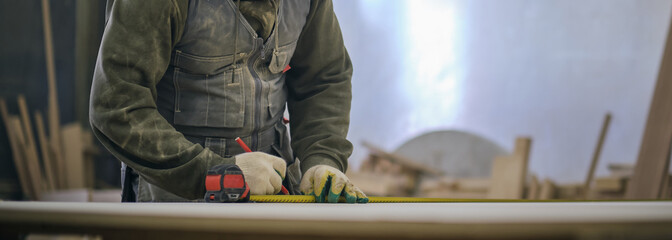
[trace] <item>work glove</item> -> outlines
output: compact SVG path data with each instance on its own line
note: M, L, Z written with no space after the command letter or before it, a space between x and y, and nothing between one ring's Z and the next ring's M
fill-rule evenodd
M333 203L337 203L342 195L348 203L364 203L368 202L368 199L364 193L358 188L353 185L345 174L339 170L333 167L325 165L316 165L307 170L302 179L300 185L300 189L304 195L312 195L316 197L316 202L321 203L326 202Z
M285 177L286 171L286 164L284 160L278 157L261 152L250 152L241 154L235 156L235 164L242 170L245 180L250 188L250 193L253 195L272 195L281 191L282 182Z

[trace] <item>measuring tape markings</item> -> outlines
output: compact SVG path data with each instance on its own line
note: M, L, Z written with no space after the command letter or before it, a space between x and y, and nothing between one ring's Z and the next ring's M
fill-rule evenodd
M562 199L540 200L518 199L462 199L440 198L428 198L406 197L369 197L369 203L454 203L467 202L471 203L486 202L498 203L515 202L615 202L656 201L672 201L672 199L658 199L636 200L617 199L603 200L570 200ZM250 201L264 203L315 203L315 197L308 195L250 195ZM338 203L346 203L345 198L341 197Z

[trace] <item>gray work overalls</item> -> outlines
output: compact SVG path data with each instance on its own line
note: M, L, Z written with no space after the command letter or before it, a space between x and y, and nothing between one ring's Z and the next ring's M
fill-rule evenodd
M293 194L297 194L300 177L299 164L295 161L291 150L286 126L282 123L288 92L285 83L284 69L289 63L310 8L310 0L278 0L279 9L273 31L266 41L260 37L241 14L232 0L190 0L184 35L173 50L169 67L157 87L157 106L161 115L189 140L205 147L224 157L230 157L245 152L233 139L240 137L254 151L259 151L282 157L288 164L287 177L283 183ZM122 168L123 201L189 201L151 184L124 164ZM195 177L205 173L194 173Z

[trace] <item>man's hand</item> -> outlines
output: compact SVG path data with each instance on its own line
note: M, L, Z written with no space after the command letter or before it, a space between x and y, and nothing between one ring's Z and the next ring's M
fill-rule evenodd
M286 171L286 164L284 160L275 156L260 152L252 152L240 154L235 156L235 163L242 171L246 181L250 188L250 193L253 195L270 195L275 194L281 191L282 182L285 177Z
M337 169L330 166L322 165L318 165L310 168L304 175L300 184L300 190L306 195L314 195L317 202L322 203L320 202L338 203L340 195L344 197L347 203L364 203L368 202L368 199L364 193L358 188L353 185L344 173Z

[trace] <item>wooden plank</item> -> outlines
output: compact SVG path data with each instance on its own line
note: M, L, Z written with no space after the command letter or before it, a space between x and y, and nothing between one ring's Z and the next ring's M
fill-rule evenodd
M43 162L44 170L48 188L50 190L56 190L56 180L58 177L53 161L53 158L51 157L53 154L49 146L50 146L46 136L43 117L40 111L35 111L35 119L37 131L38 138Z
M630 178L633 175L634 171L634 164L613 163L612 163L608 165L609 172L611 177L626 177Z
M559 199L569 200L578 199L582 197L582 195L583 183L575 183L571 184L555 185L555 196Z
M82 130L79 123L72 123L64 126L61 130L64 138L64 145L65 165L66 187L67 189L80 188L85 188L85 178L83 154L84 154L84 147L82 141Z
M48 114L47 118L49 130L49 139L50 147L54 154L54 157L58 166L63 167L64 165L62 149L63 149L62 141L60 121L56 79L52 33L49 0L42 0L42 13L46 66L47 70L48 90ZM63 187L65 183L64 181L58 183L59 187Z
M658 77L650 107L647 121L634 174L627 189L626 198L631 199L651 199L660 198L663 190L664 180L666 182L669 168L672 139L672 93L672 60L672 32L669 28L666 43L660 67ZM672 27L672 18L671 21L670 27Z
M67 177L65 156L62 147L63 149L62 141L55 142L53 138L50 135L49 142L49 148L53 154L52 154L55 165L55 171L57 176L60 176L56 180L56 184L58 189L63 189L67 188L66 175ZM59 135L62 135L59 130Z
M554 199L556 195L556 187L554 182L549 179L545 179L541 187L541 188L538 200L545 200Z
M0 99L0 113L2 117L7 132L8 138L9 143L12 150L12 155L22 192L27 199L36 200L35 196L31 190L29 177L24 165L23 157L24 153L20 146L21 142L15 132L20 129L15 129L14 124L15 121L18 121L18 117L9 115L7 109L4 99Z
M605 116L600 133L596 147L594 151L589 170L586 179L584 183L583 191L583 195L584 199L587 199L590 186L593 180L594 174L601 152L602 148L608 129L611 119L611 114L607 113Z
M602 178L596 178L594 182L594 187L593 187L595 191L602 192L606 191L609 192L623 192L625 189L625 185L627 181L627 178L609 177L604 177Z
M35 186L29 166L28 166L26 146L25 144L25 136L22 130L22 125L20 117L16 117L10 118L10 123L12 128L15 129L13 132L18 147L17 152L19 152L21 158L20 163L27 179L27 183L30 190L30 198L28 199L35 200L39 200L39 192Z
M491 186L488 194L488 198L498 199L520 199L524 197L525 180L527 173L527 169L531 144L531 138L519 137L516 142L513 155L504 157L498 157L493 161Z
M493 162L492 169L491 183L488 194L488 198L496 199L515 198L519 197L513 192L513 185L515 185L515 180L510 177L517 172L517 166L510 157L506 156L500 156L495 158Z
M21 124L21 128L23 132L24 139L23 145L25 146L24 150L26 158L25 159L27 168L31 181L32 186L37 198L39 199L40 195L45 189L45 185L43 181L43 175L41 166L39 159L32 129L31 121L28 112L28 108L24 95L19 95L17 99L20 112Z
M538 179L535 175L532 175L531 178L530 183L528 186L527 194L526 199L534 200L539 199L540 189L540 185Z

